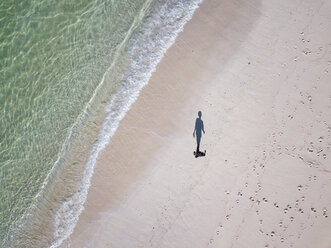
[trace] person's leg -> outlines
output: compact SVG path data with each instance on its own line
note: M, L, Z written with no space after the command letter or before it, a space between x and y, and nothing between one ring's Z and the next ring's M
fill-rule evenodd
M196 135L197 141L197 149L196 153L199 153L200 152L199 149L201 137L201 133L197 133Z

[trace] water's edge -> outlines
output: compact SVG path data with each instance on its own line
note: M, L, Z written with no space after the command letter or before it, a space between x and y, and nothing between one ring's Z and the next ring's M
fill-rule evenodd
M103 125L97 141L93 144L86 167L83 178L79 186L79 190L70 198L66 200L58 211L55 219L56 231L55 235L56 240L51 247L57 247L66 239L71 235L82 211L87 197L88 189L90 186L94 168L99 152L108 144L110 139L116 131L120 122L132 105L137 99L141 90L148 82L154 71L168 49L175 41L178 34L183 31L184 26L192 17L195 11L203 0L198 0L189 2L184 0L178 1L175 5L168 1L159 9L152 14L149 20L153 20L153 23L147 21L143 28L143 32L138 33L130 53L131 63L125 74L126 80L123 80L117 91L111 98L107 106ZM70 223L63 223L63 220L71 219ZM67 226L66 230L59 228L64 225ZM77 208L69 208L70 205L76 205Z
M2 16L1 21L3 28L0 33L1 39L0 43L1 65L0 76L4 79L0 90L2 111L0 121L1 128L0 157L0 220L0 247L49 247L53 239L54 227L54 217L61 203L73 193L82 177L85 165L93 143L97 138L104 114L104 109L114 86L118 81L129 45L125 44L139 29L145 17L150 14L154 4L165 0L110 1L104 0L96 2L86 0L71 4L64 0L54 1L41 0L36 2L25 0L17 4L11 0L0 3ZM107 79L100 80L107 74Z
M123 41L119 45L118 51L89 100L75 122L72 126L59 154L58 159L48 174L41 191L36 197L36 204L31 208L35 210L22 218L26 219L17 231L17 237L8 247L43 247L47 246L53 248L61 246L65 240L69 240L83 210L98 154L107 144L116 131L120 122L132 105L137 99L142 88L147 85L150 78L169 47L174 43L177 36L183 30L184 26L192 17L194 12L199 6L203 0L179 0L175 1L165 0L154 6L153 0L147 0L136 17ZM95 115L96 101L100 103L105 100L94 100L99 99L109 99L98 107L98 111L105 111L98 117L103 118L98 121L92 120L87 125L84 121L88 115ZM85 145L86 137L81 140L79 145L75 144L79 138L88 135L77 132L92 129L90 139ZM105 90L104 85L111 80L117 80L116 88ZM120 74L114 77L114 67L117 62L122 64L124 70L119 72ZM80 146L89 150L74 151L70 148ZM77 156L82 158L70 160L70 157ZM146 13L153 7L152 11L146 18ZM126 53L125 61L119 57ZM78 154L66 154L69 152Z

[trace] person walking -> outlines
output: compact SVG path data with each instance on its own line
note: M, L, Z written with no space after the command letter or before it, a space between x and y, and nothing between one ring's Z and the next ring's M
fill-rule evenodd
M197 147L195 155L196 155L196 157L201 153L199 149L200 145L201 138L202 134L202 130L205 135L204 125L203 122L201 118L202 114L200 110L198 113L198 118L196 118L195 127L193 134L193 137L197 136L196 137Z

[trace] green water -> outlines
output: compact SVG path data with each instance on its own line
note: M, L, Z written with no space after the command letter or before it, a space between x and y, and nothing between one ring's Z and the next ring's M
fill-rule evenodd
M121 51L123 43L132 32L132 24L147 0L80 1L52 0L31 1L23 0L6 0L0 2L0 164L0 247L7 246L14 237L15 230L25 221L24 217L32 210L32 206L37 200L36 196L42 191L50 173L62 154L63 146L73 127L82 112L86 110L87 104L91 104L96 89L102 80L104 74L115 61ZM111 81L111 74L105 84L109 85L117 83Z

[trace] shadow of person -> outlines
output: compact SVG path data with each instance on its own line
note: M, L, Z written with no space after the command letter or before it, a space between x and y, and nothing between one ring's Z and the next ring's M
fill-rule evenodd
M196 137L197 147L195 152L194 153L195 157L204 156L205 156L205 152L202 152L199 150L200 144L202 133L202 131L205 135L204 125L203 122L201 118L202 114L200 110L198 113L198 118L196 118L195 127L193 134L193 137Z

